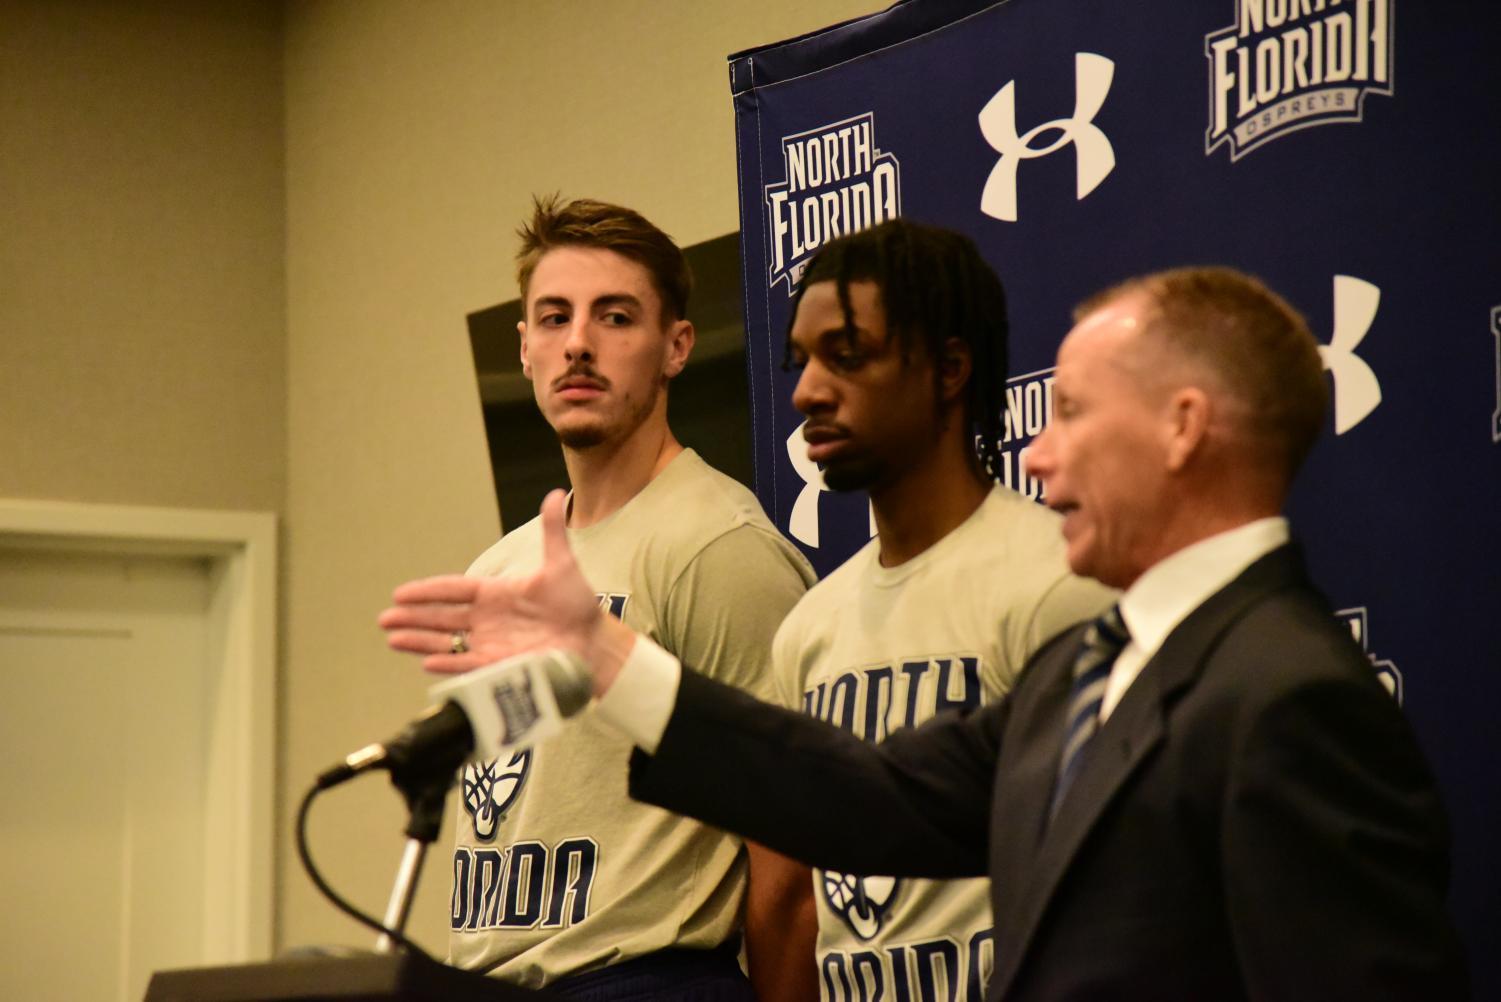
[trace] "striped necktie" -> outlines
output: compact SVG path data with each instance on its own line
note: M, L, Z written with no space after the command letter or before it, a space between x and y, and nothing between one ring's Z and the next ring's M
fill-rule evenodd
M1049 815L1050 821L1056 814L1081 765L1085 749L1099 728L1099 713L1112 665L1130 638L1117 605L1112 607L1087 627L1082 647L1075 660L1072 670L1073 681L1066 719L1066 728Z

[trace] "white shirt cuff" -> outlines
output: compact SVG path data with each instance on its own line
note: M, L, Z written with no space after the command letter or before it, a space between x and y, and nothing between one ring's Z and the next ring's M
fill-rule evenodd
M659 745L674 707L682 670L678 658L639 633L630 653L610 688L597 702L596 712L599 717L623 733L647 753L654 753Z

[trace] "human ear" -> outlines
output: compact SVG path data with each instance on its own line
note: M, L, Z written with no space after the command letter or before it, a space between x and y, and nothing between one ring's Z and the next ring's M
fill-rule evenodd
M517 329L520 341L519 355L524 376L530 380L532 376L531 368L528 357L527 328L525 320L517 322Z
M686 365L696 340L696 333L692 323L686 320L672 322L667 331L668 345L663 367L664 378L671 379L678 375Z
M938 383L941 401L947 402L958 398L963 392L972 374L972 354L969 346L962 338L950 337L944 341L938 363Z
M1176 391L1169 399L1165 423L1166 453L1166 467L1172 473L1183 469L1202 444L1210 422L1212 404L1207 394L1197 387L1189 386Z

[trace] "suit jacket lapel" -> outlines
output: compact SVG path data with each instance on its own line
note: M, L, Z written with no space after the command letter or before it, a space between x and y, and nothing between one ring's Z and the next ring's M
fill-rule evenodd
M1166 715L1173 701L1198 678L1215 644L1233 622L1259 597L1294 583L1305 582L1299 550L1290 544L1268 553L1198 607L1172 631L1154 657L1145 666L1093 740L1073 784L1050 825L1045 820L1061 746L1063 721L1071 680L1068 666L1037 682L1047 684L1031 707L1033 717L1020 728L1033 734L1013 760L1004 763L996 785L996 796L1009 798L996 804L995 815L1005 834L993 834L996 863L1012 878L998 892L996 923L996 963L991 998L1003 998L1032 943L1033 937L1062 877L1103 812L1164 737ZM1027 852L1026 835L1043 830L1034 852Z

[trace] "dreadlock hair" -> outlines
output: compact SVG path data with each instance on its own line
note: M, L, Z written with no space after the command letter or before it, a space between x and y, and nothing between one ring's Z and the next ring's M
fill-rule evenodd
M517 282L525 303L531 276L541 258L549 251L562 246L581 246L615 251L645 268L661 301L663 322L685 319L693 282L691 271L681 250L665 233L634 210L595 200L579 199L565 203L556 194L533 199L533 217L517 231L522 243L517 255Z
M897 218L829 242L808 263L791 306L794 319L805 290L815 282L835 281L845 323L845 333L853 345L856 335L848 289L850 282L871 281L878 287L885 312L889 337L896 337L905 364L919 348L934 362L935 385L946 339L959 337L970 350L972 366L964 400L964 423L974 432L976 472L992 482L1001 476L1000 448L1007 363L1008 322L1003 284L970 238L957 232ZM791 366L790 323L784 355L783 368Z

